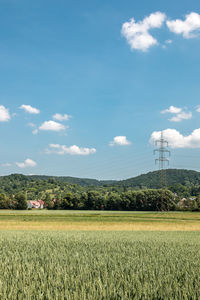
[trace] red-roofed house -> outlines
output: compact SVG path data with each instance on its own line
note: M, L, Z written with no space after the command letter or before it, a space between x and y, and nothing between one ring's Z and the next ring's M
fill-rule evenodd
M44 203L45 205L44 201L40 200L37 200L33 201L29 200L28 203L28 209L34 208L38 208L43 209L44 207Z

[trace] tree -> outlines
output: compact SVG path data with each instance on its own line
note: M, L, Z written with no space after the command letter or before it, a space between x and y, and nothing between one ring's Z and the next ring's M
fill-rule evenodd
M64 209L77 209L79 206L79 198L75 193L75 195L69 192L69 193L66 194L63 198L61 202L61 208Z
M112 192L108 194L107 197L106 209L111 210L118 210L122 209L121 206L122 198L121 200L120 194L119 194L115 192Z
M139 191L137 192L136 193L136 209L139 210L146 210L147 204L147 199L148 195L145 193L143 192L145 191Z
M85 200L85 209L92 209L97 210L102 209L103 206L104 208L104 199L103 195L100 192L93 190L89 191L88 190L87 196Z
M175 210L176 206L175 201L175 195L170 191L166 189L162 189L158 190L149 190L145 191L147 199L148 199L147 204L148 202L149 210L147 207L147 210L158 211L162 211Z
M27 200L25 194L21 193L19 193L15 195L16 207L16 209L23 210L27 209Z
M124 193L123 193L121 197L122 197L122 206L123 210L136 210L136 198L137 192L135 191L128 191Z
M0 209L7 209L11 208L11 202L10 200L6 195L2 193L1 195L0 193Z
M46 193L44 197L45 207L48 209L52 209L53 207L53 202L52 201L49 193Z

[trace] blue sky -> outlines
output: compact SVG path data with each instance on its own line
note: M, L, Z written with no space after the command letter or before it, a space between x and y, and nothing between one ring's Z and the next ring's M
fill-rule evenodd
M172 1L94 1L14 0L0 0L0 70L0 134L1 140L0 155L1 175L13 173L61 175L102 179L120 179L130 177L156 169L152 152L154 140L159 138L161 129L169 142L172 153L170 167L200 170L198 159L200 152L200 113L198 107L200 103L199 92L200 64L200 2L195 0L178 2Z

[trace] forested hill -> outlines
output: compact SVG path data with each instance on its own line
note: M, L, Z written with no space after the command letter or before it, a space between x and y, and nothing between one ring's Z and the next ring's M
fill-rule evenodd
M47 182L55 184L57 182L61 184L78 185L82 187L87 187L94 186L92 187L111 186L120 186L136 188L141 188L145 187L150 188L159 188L160 184L161 170L152 172L128 179L119 181L105 180L98 180L85 178L67 177L64 176L62 177L53 176L31 175L26 176L21 174L14 174L6 176L0 176L0 189L4 186L10 186L14 187L16 186L25 185L31 182L40 182L40 184ZM194 185L200 185L200 172L195 171L191 170L179 169L166 169L166 178L167 186L172 186L178 184L189 186Z
M31 180L47 180L52 179L61 182L66 183L79 185L84 187L89 186L96 186L94 187L105 185L105 184L108 185L116 184L118 182L114 180L99 180L86 178L82 178L66 176L55 176L37 175L28 175L30 176L26 176Z
M53 179L60 182L72 184L76 184L82 186L93 186L97 187L102 186L120 186L136 188L141 188L145 187L150 188L159 188L160 186L161 171L148 172L150 173L140 175L129 179L119 181L103 180L98 180L85 178L67 177L63 177L41 176L28 176L31 180L36 179L44 180ZM195 171L191 170L179 169L167 169L165 172L167 186L173 186L177 184L180 184L188 186L193 185L200 185L200 172Z
M38 176L37 175L31 176L27 176L32 180L36 179L45 180L53 179L60 182L72 184L76 184L82 186L95 186L95 187L111 185L116 186L122 186L136 188L141 188L145 187L150 188L159 188L160 186L161 171L148 172L150 173L140 175L129 179L119 181L105 180L98 180L85 178L67 177ZM166 182L167 186L173 186L177 184L180 184L188 186L193 185L200 185L200 172L192 170L180 169L167 169L165 172L166 178Z
M179 169L168 169L166 170L165 171L166 185L169 186L173 186L179 184L186 186L196 185L200 185L200 172L195 171L191 170ZM161 175L161 171L153 171L155 172L150 172L146 174L143 174L139 176L117 182L117 183L114 184L121 185L122 185L126 187L139 188L147 187L148 188L158 188L160 187Z
M109 192L115 192L120 193L127 190L143 189L147 188L156 189L161 187L160 183L161 173L160 171L155 171L125 180L117 181L101 181L93 179L89 179L70 177L43 176L37 175L26 176L21 174L14 174L6 176L0 176L0 194L13 195L20 192L27 194L28 199L43 199L49 195L53 198L62 198L67 193L83 193L88 191L95 190L105 194ZM166 172L167 187L172 191L177 193L184 197L190 195L196 195L200 194L200 172L190 170L176 169L168 169Z

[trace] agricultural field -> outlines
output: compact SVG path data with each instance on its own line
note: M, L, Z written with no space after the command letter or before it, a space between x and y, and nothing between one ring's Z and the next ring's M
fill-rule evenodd
M199 287L200 277L200 213L177 213L113 212L69 211L54 211L37 210L33 211L0 211L0 300L28 299L65 299L70 300L121 299L125 300L134 299L200 299L200 291Z
M0 299L73 299L79 300L86 299L90 300L101 299L200 299L199 285L200 275L200 232L142 232L138 231L132 232L122 231L118 232L98 231L78 231L64 232L56 231L52 232L24 231L2 231L0 235Z
M150 231L200 231L200 212L137 212L103 211L93 211L51 210L31 210L27 211L7 210L0 210L0 230L77 230L101 230L112 231L110 230L125 231L139 230Z

